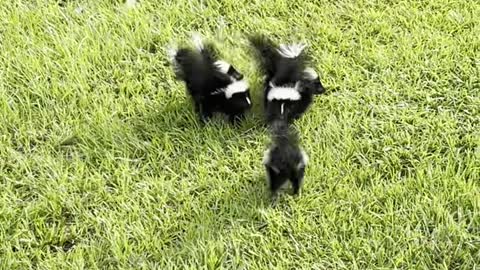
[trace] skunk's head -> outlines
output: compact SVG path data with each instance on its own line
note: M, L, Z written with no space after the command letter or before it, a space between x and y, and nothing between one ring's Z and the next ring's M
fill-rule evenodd
M234 81L225 88L224 92L226 100L225 109L226 111L237 114L242 114L251 108L252 105L249 88L248 84L243 80Z
M325 91L325 89L322 84L316 71L312 68L309 67L304 70L303 74L304 82L304 87L308 88L315 95L323 94Z

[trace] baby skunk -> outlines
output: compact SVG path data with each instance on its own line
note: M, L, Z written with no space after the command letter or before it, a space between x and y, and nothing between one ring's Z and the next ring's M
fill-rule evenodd
M270 123L276 119L284 119L289 123L299 118L308 108L312 101L314 95L322 94L325 90L317 73L311 68L307 66L309 59L304 51L305 45L299 44L277 46L269 39L264 36L256 35L249 38L259 57L261 67L266 76L264 84L264 106L266 113L267 122Z
M298 138L297 134L293 132L287 122L282 120L274 120L271 125L273 136L273 144L264 154L263 163L266 169L267 179L271 193L275 195L279 188L285 184L289 179L292 184L293 188L293 194L298 194L302 185L306 166L308 162L308 156L299 146Z
M230 121L234 122L242 118L246 112L252 107L248 84L243 79L243 75L236 70L232 65L222 60L218 60L218 55L216 50L212 43L204 43L199 35L193 35L194 49L190 48L171 49L168 53L174 65L175 72L178 78L185 82L188 93L192 98L194 103L195 111L199 114L202 121L206 121L212 116L214 112L220 112L228 115Z

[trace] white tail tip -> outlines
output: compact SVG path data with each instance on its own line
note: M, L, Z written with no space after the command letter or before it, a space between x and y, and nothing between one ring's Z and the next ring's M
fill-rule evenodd
M279 54L283 57L288 58L295 58L299 56L302 53L306 46L306 44L299 43L297 44L293 44L289 45L281 44L280 46L277 50Z
M196 32L192 34L192 41L195 47L198 51L200 51L204 49L203 40L202 36L198 33Z

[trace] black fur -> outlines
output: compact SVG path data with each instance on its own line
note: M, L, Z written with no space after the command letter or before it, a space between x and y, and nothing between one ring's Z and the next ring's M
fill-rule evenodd
M249 38L252 45L255 49L258 56L261 68L265 75L264 86L264 107L266 114L266 119L269 124L276 119L283 119L290 123L299 118L304 114L312 102L314 95L323 93L325 90L318 77L311 79L305 71L310 61L308 55L303 51L297 56L293 58L284 57L278 52L279 46L265 36L260 35L256 35ZM298 92L301 97L299 100L275 100L269 101L267 97L272 88L272 84L276 87L289 87L293 88L297 85ZM284 106L284 113L280 113L280 107L283 102Z
M244 115L251 107L251 102L249 90L242 92L234 93L231 97L227 97L224 90L229 86L236 82L242 80L243 76L231 65L227 73L222 73L214 63L219 60L217 52L211 43L202 44L202 48L192 49L194 48L182 48L176 51L172 56L177 77L185 82L188 93L192 97L196 111L199 115L202 121L206 121L216 112L227 114L231 122L241 119Z
M289 179L292 185L294 194L298 194L302 186L305 172L305 168L308 162L308 158L299 145L297 134L293 131L286 121L280 120L275 120L271 125L273 136L273 144L265 154L264 159L264 165L266 170L269 188L272 194L275 195L279 188L285 184Z

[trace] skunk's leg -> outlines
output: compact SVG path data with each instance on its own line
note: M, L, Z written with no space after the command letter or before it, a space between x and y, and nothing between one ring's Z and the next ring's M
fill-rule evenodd
M268 166L266 166L267 172L267 179L270 191L273 196L276 195L277 191L284 185L287 180L284 176L279 175L275 170Z
M305 171L305 167L300 167L297 172L292 176L290 180L291 180L293 188L293 193L294 195L298 195L301 187L302 187Z
M199 102L198 105L199 106L200 120L205 123L206 122L211 118L213 113L212 112L210 107L205 105L208 105L204 102Z
M199 102L195 101L194 102L194 109L195 113L200 114L201 109L200 108L201 106Z

